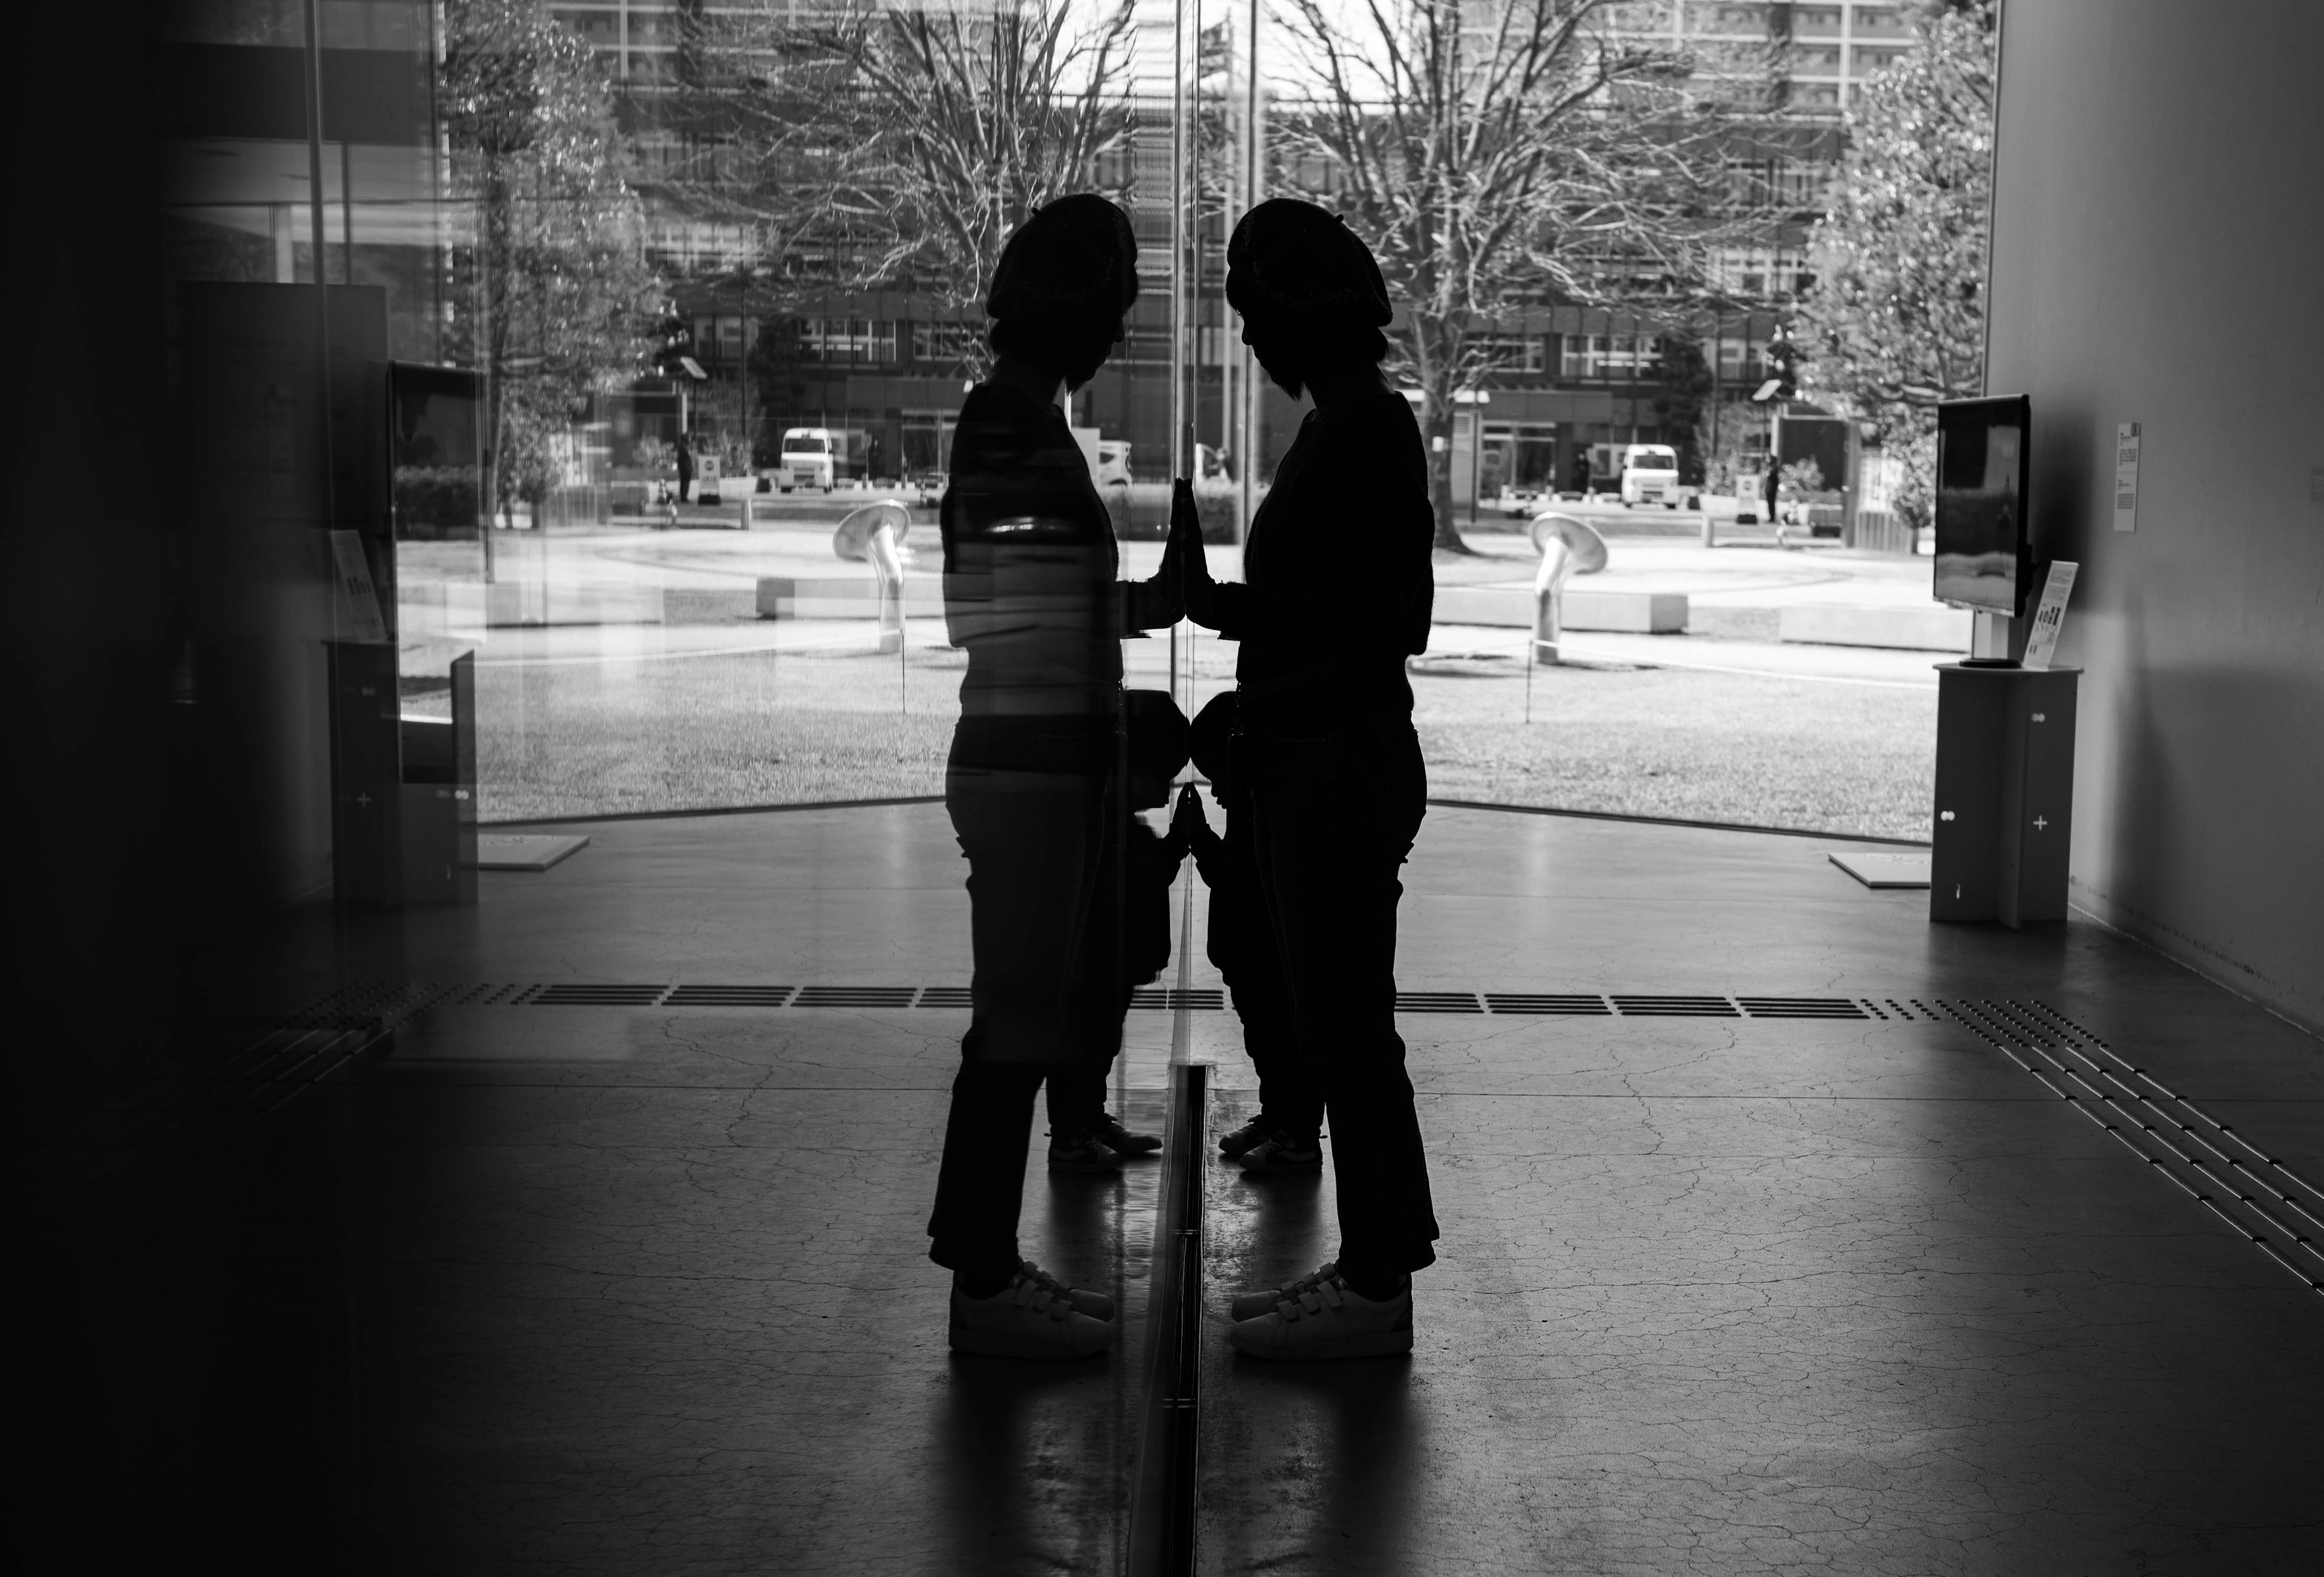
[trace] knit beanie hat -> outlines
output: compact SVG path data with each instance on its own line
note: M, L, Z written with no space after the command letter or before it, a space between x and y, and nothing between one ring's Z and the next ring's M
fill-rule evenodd
M1117 205L1095 194L1076 194L1056 199L1035 211L1010 237L998 262L984 307L991 318L1064 318L1083 320L1120 318L1138 298L1137 243L1129 217Z
M1394 316L1384 281L1371 251L1338 216L1312 203L1280 198L1261 202L1244 215L1229 239L1226 293L1230 304L1241 313L1385 327Z

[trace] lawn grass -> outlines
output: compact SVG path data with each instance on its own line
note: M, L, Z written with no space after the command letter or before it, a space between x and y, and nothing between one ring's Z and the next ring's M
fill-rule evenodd
M1412 681L1433 797L1908 838L1926 838L1933 779L1936 692L1673 669L1561 667L1535 669L1528 724L1525 677L1514 660L1452 673L1416 673Z
M1528 723L1525 674L1513 659L1443 664L1413 677L1433 797L1889 836L1926 837L1933 770L1935 692L1669 669L1572 667L1535 669ZM937 649L887 657L752 653L684 660L484 667L477 675L481 815L486 821L940 794L963 657ZM1164 658L1160 642L1135 657Z

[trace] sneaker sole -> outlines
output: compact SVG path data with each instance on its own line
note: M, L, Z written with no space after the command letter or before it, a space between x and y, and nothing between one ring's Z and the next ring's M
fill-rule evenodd
M1342 1359L1404 1355L1413 1351L1413 1333L1409 1327L1385 1332L1365 1333L1323 1343L1289 1347L1269 1344L1246 1345L1231 1328L1230 1340L1240 1352L1261 1360L1291 1362L1323 1361Z

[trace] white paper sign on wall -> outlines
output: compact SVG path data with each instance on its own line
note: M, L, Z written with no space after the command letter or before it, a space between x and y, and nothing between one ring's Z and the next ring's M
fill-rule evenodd
M2136 528L2136 519L2141 441L2141 424L2135 422L2118 423L2116 443L2114 530L2118 532L2134 532Z
M2078 564L2068 561L2052 562L2028 636L2021 663L2025 669L2048 669L2054 651L2069 598L2078 573Z

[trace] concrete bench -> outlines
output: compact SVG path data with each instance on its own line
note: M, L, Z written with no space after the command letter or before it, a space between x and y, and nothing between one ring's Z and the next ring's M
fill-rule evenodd
M881 588L877 580L865 575L853 576L763 576L757 579L757 616L777 619L840 619L877 618L881 610ZM907 578L902 603L907 616L939 617L944 613L941 577L930 576Z
M1688 598L1683 593L1655 593L1566 587L1562 594L1563 627L1568 631L1665 634L1683 632L1688 620ZM1536 620L1533 591L1522 586L1439 586L1434 595L1433 622L1531 629Z

